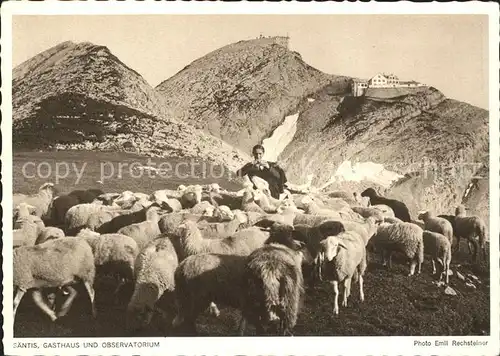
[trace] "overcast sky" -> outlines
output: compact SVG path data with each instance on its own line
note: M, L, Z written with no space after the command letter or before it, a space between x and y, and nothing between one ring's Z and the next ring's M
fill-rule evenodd
M416 80L438 88L448 97L488 109L488 19L486 15L204 15L130 15L100 16L90 15L68 16L15 16L13 18L13 67L33 56L61 42L69 40L76 42L86 41L106 46L123 62L138 72L153 86L170 77L194 60L220 47L244 39L251 39L259 36L290 35L291 49L299 52L306 63L326 73L368 78L379 72L392 72L404 80Z

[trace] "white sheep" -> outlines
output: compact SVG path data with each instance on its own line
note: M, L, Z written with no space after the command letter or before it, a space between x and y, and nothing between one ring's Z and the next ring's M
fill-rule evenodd
M214 208L212 216L219 222L222 222L231 221L235 219L235 214L229 207L224 205L221 205Z
M193 214L202 214L208 209L214 209L214 207L210 202L206 201L201 201L188 210Z
M52 239L56 239L60 238L65 237L64 231L59 228L51 226L42 229L38 235L35 244L39 244Z
M32 206L26 203L20 203L15 209L17 217L16 221L14 222L13 239L13 247L23 246L24 245L29 246L33 246L36 242L38 236L45 227L45 226L41 218L35 215L30 215L30 211L35 211L35 207Z
M196 223L188 220L179 226L179 230L178 234L182 250L182 257L196 254L205 253L230 254L237 255L248 255L257 248L263 245L269 236L269 234L256 227L252 227L238 231L233 235L225 238L215 239L205 239L199 229Z
M424 259L424 248L422 235L424 231L419 226L412 223L404 222L391 224L387 223L383 223L379 226L375 235L371 238L370 242L376 247L380 247L382 250L384 265L386 265L386 254L388 254L389 264L390 268L392 265L392 251L398 251L404 253L410 262L410 268L409 277L415 273L415 269L417 266L417 273L420 273L422 264Z
M134 273L134 263L139 251L138 245L134 239L128 236L119 233L103 234L102 235L89 229L85 228L78 233L77 238L83 239L91 246L94 257L94 262L96 267L100 273L117 275L121 276L120 283L116 290L120 287L124 280L133 281Z
M434 216L434 214L430 211L425 211L427 212L422 212L418 215L418 219L424 221L424 230L426 230L439 233L447 237L451 245L453 242L453 228L450 222L444 218Z
M13 205L14 209L21 203L25 203L34 207L34 215L35 215L43 219L49 218L50 205L53 199L56 192L55 188L53 183L44 183L39 189L36 194L28 195L17 193L13 194Z
M65 224L64 229L67 236L75 236L82 228L90 228L91 230L95 230L103 224L110 221L114 217L126 211L121 210L119 206L112 206L100 205L93 203L87 203L83 204L78 204L69 208L65 215Z
M374 207L352 207L352 210L360 215L364 218L367 218L371 216L376 218L377 220L382 221L383 221L384 217L384 215L381 210L373 208Z
M96 315L94 303L95 293L93 287L95 272L94 258L91 248L85 241L71 237L65 237L60 239L50 240L36 246L23 246L13 250L13 283L15 292L14 301L14 318L21 299L30 288L37 288L33 293L33 299L40 309L54 321L59 317L66 315L77 294L71 285L82 281L90 298L94 319ZM41 288L57 288L64 287L70 294L62 306L60 311L57 315L44 301L40 291Z
M398 218L394 217L386 217L388 216L384 217L384 221L382 222L387 223L393 224L396 223L402 223L403 221Z
M313 199L308 196L307 196L302 199L302 204L304 208L305 213L308 214L322 216L329 216L332 218L336 218L340 219L341 217L338 211L333 210L328 208L323 208L318 205Z
M123 227L118 230L117 233L132 237L137 243L140 250L150 241L156 238L161 235L161 233L158 222L160 218L158 214L159 208L157 207L152 207L147 210L146 215L146 220L138 223L134 223Z
M263 214L267 213L255 202L255 196L256 192L253 189L249 188L244 191L243 196L241 199L241 210L245 211L246 212L255 212Z
M483 259L486 260L486 242L487 238L486 233L486 224L479 216L466 216L465 206L457 206L455 213L455 235L457 238L457 247L459 247L460 238L465 238L469 243L469 250L471 243L474 248L473 257L476 261L478 257L478 247L480 248L483 254Z
M439 276L439 281L441 281L444 274L446 284L450 283L449 282L449 271L451 260L451 244L448 238L442 234L435 232L425 230L423 231L424 253L430 255L432 259L433 274L437 273L435 265L437 262L440 267Z
M126 319L127 329L132 330L140 329L148 325L151 321L154 312L158 306L157 304L164 293L168 303L169 298L175 289L174 273L178 265L178 258L174 247L169 239L165 237L160 237L150 242L138 255L135 262L135 272L136 276L134 290L133 294L127 308L127 317Z
M343 287L343 293L342 306L347 308L348 298L350 296L351 280L358 280L359 288L360 301L364 302L363 277L367 266L366 257L366 250L363 238L353 231L347 231L334 236L329 236L320 242L321 246L320 251L321 276L323 280L327 280L332 284L334 293L334 305L333 314L338 316L339 312L338 296L339 298L339 286Z

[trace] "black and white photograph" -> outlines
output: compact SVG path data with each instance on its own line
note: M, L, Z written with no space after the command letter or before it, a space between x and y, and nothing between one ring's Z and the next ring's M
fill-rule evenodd
M2 9L2 61L3 311L6 354L166 354L328 354L497 354L499 349L499 189L498 8L485 3L432 6L350 7L247 4L155 4L147 10L129 1L111 5L8 2Z

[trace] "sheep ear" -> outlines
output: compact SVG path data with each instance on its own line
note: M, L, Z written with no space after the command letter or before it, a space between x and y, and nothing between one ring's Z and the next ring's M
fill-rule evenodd
M342 242L340 240L338 243L338 246L342 248L347 249L346 245Z

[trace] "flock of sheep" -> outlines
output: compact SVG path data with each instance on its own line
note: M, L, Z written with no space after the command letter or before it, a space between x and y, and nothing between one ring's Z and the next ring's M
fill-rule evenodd
M219 316L219 307L232 307L241 311L239 333L243 336L248 322L254 326L257 334L290 335L296 323L306 285L328 281L333 287L333 314L339 314L339 297L342 292L341 306L347 306L352 281L358 283L360 300L364 301L363 280L367 262L367 250L380 252L390 268L392 252L404 253L409 263L409 276L420 272L425 253L432 259L433 273L447 284L454 235L458 249L460 237L467 239L472 257L477 260L479 248L486 259L486 243L485 223L478 216L466 216L463 206L457 207L455 215L434 216L430 211L419 213L418 221L412 220L405 203L377 195L374 189L368 188L360 194L342 191L325 194L288 190L280 200L271 197L264 181L254 177L255 189L252 182L236 193L222 189L217 184L181 186L176 190L159 190L149 194L131 192L105 193L100 190L76 190L68 194L58 195L52 183L44 183L35 195L14 194L13 269L14 299L14 315L23 296L29 291L35 304L53 321L67 314L78 293L72 285L82 282L90 299L94 318L96 314L94 303L96 275L112 275L116 282L115 298L119 298L121 288L128 283L133 284L134 290L127 307L126 323L129 330L134 331L147 327L156 311L163 312L158 307L159 298L166 298L175 311L170 320L173 329L185 334L196 334L196 319L204 310ZM62 298L63 304L56 308L55 298Z

